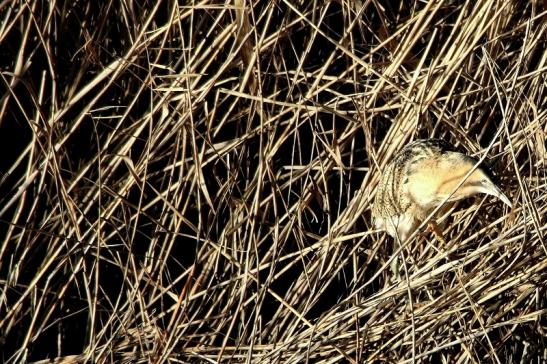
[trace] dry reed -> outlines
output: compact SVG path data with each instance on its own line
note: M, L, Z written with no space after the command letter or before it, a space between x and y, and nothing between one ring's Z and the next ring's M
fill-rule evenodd
M0 137L2 141L0 220L0 337L2 362L73 363L163 363L338 363L342 362L543 363L547 362L547 271L546 74L546 6L544 1L420 1L397 5L384 1L158 1L80 2L0 1L0 59L3 90L0 107ZM418 237L404 247L406 277L390 285L389 259L395 252L392 239L370 227L370 206L381 170L392 155L413 138L441 137L477 156L487 155L515 206L509 211L493 198L478 197L461 203L453 212L445 232L449 246L439 246L432 236Z

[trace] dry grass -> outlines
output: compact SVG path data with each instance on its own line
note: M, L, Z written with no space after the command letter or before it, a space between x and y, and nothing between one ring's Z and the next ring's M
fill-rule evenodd
M545 363L547 359L547 218L546 6L544 1L424 1L394 8L383 1L197 1L101 1L0 1L0 52L2 92L0 122L2 143L0 219L0 335L2 362L107 362L338 363L342 362ZM371 229L370 206L381 169L393 154L413 138L442 137L474 155L488 155L515 207L509 211L496 199L479 197L465 202L455 210L445 233L449 246L441 246L430 236L413 239L404 249L406 280L390 285L389 260L394 251L392 238Z

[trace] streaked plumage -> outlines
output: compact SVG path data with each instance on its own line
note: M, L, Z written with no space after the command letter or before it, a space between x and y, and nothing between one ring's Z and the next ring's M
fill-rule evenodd
M439 139L427 139L413 142L402 149L386 167L379 182L372 211L372 215L376 227L386 231L393 237L398 236L401 241L405 241L426 218L435 209L448 197L448 202L440 210L436 217L447 211L453 202L478 193L483 193L495 196L511 207L511 202L492 181L491 175L486 167L478 166L460 187L456 188L468 173L477 164L477 160L458 152L453 151L449 144Z

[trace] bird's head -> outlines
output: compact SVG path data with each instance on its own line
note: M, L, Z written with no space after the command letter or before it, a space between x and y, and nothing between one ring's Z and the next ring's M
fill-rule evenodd
M459 153L454 152L448 155L445 161L441 162L445 175L444 181L440 184L439 189L440 195L447 196L454 192L448 201L456 201L473 195L478 193L482 193L494 196L498 198L510 207L512 207L511 201L497 186L494 182L494 177L490 170L486 165L482 164L475 168L478 162L476 159ZM465 177L472 169L473 171L457 190L457 187Z

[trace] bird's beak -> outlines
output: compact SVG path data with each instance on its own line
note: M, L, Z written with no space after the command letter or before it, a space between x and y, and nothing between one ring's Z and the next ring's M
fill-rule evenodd
M486 184L483 184L483 193L494 196L498 198L507 205L511 208L512 208L512 204L508 197L507 197L494 183L490 182Z

